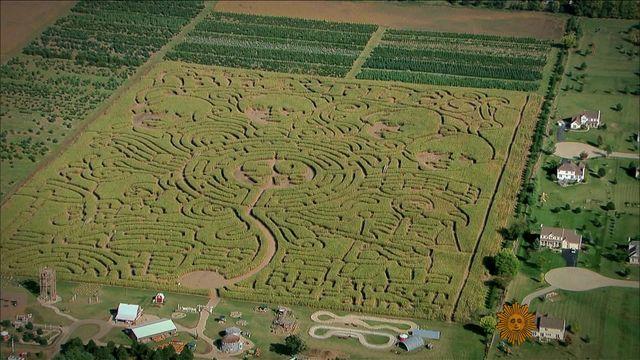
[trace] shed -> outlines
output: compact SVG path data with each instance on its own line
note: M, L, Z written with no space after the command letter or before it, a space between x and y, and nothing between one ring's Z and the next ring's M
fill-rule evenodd
M177 330L175 325L171 319L160 319L154 321L143 324L135 327L131 329L134 336L137 341L142 342L156 336L169 335L175 334Z
M420 348L424 346L425 344L423 338L416 336L412 335L405 340L401 342L400 343L400 347L403 348L408 351L412 351Z
M422 329L416 329L411 332L412 335L415 336L419 337L423 339L438 340L440 339L440 332L438 331Z
M142 310L139 305L120 303L118 307L117 312L115 319L119 321L132 322L136 321L141 314Z
M236 335L225 335L221 340L221 351L228 353L233 353L241 351L243 348L243 344L240 336Z
M229 327L224 330L224 334L227 335L241 335L241 329L237 327Z

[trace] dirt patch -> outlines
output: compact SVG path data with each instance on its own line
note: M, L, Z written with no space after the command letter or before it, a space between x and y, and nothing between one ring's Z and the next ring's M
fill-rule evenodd
M24 314L26 310L27 302L27 298L26 294L16 291L0 291L0 319L11 319L15 320L15 316L18 314Z
M310 360L326 360L345 359L349 356L345 353L332 350L310 349L306 354Z
M417 161L426 168L432 170L441 170L447 168L451 160L451 153L444 153L430 152L427 151L416 154Z
M0 62L4 64L11 57L16 54L34 37L47 26L66 13L75 3L75 1L16 1L2 0L0 4Z
M404 28L436 31L457 32L551 39L559 39L563 33L564 19L561 15L542 12L516 11L511 12L477 8L433 5L428 2L414 3L379 2L309 1L217 1L215 11L296 17L344 22L373 23L393 28Z
M263 125L268 125L269 123L268 119L269 117L269 112L266 110L259 110L251 108L247 108L244 112L245 116L247 116L252 122Z
M227 284L227 280L223 276L216 272L212 271L194 271L186 274L181 277L179 281L182 286L192 289L211 289L223 287Z
M385 124L378 122L371 126L368 126L365 131L370 135L375 138L382 139L382 133L385 132L398 132L400 128L400 126L389 126Z
M134 127L149 128L153 128L155 127L151 124L156 120L160 120L161 119L159 115L152 113L140 113L142 114L138 114L133 117L132 122Z

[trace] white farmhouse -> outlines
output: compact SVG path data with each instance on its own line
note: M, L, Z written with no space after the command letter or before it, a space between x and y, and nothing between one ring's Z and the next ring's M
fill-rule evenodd
M577 234L574 230L554 227L546 227L542 224L539 239L541 247L545 247L554 250L559 251L564 249L579 250L581 246L582 236Z
M580 182L584 181L585 173L585 164L581 162L577 164L567 160L566 160L557 168L557 172L556 174L558 182L562 183L575 182Z
M564 341L565 335L565 330L566 324L564 320L555 318L549 316L537 314L536 319L536 330L532 331L532 335L540 341L546 341L553 340Z
M640 241L629 241L628 248L629 263L633 265L639 265L640 263Z
M600 125L601 115L600 111L594 112L589 111L585 111L577 115L572 118L570 126L572 130L583 129L598 128Z

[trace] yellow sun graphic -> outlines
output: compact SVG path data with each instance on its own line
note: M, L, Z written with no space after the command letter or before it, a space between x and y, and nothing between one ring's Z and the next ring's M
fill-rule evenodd
M497 329L501 338L507 341L513 345L519 345L532 336L532 331L536 329L535 320L535 315L529 312L528 305L523 305L516 303L512 305L505 304L502 311L497 314L498 320Z

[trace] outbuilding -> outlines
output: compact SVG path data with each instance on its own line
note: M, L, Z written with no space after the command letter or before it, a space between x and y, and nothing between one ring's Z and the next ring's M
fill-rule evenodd
M411 330L411 335L419 337L423 339L434 340L439 340L440 338L440 332L438 331L422 329L417 329L412 331Z
M241 329L237 327L229 327L224 330L224 334L227 335L241 335Z
M225 335L221 340L221 351L227 353L234 353L242 351L243 347L243 343L241 337L237 335Z
M421 348L425 346L424 340L420 337L412 335L403 341L399 342L400 347L405 349L407 351L412 351Z
M133 335L136 341L144 343L154 339L151 338L158 337L164 337L173 335L177 332L177 328L171 319L160 319L154 321L143 324L135 327L131 329Z
M142 314L142 309L139 305L120 303L118 307L117 312L115 319L118 321L122 321L130 324L136 321Z

